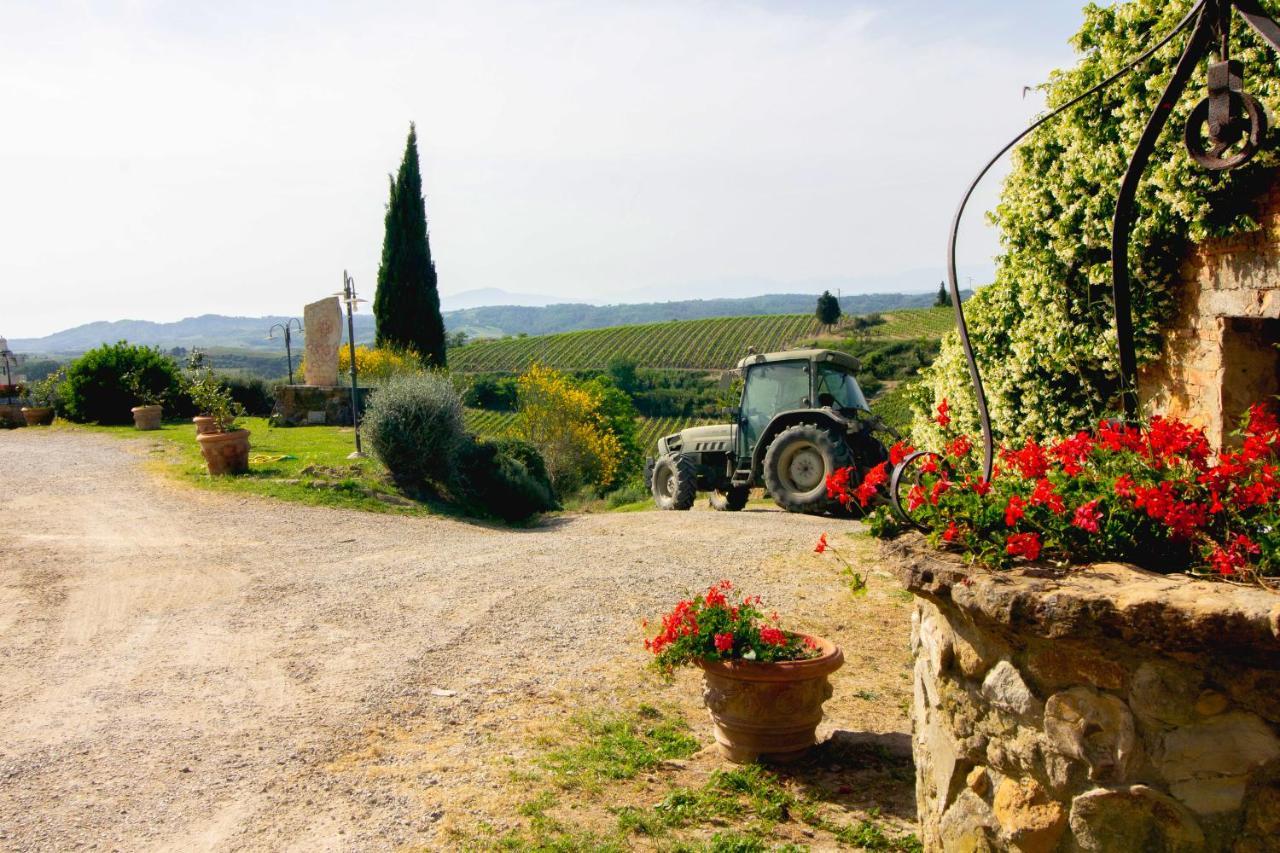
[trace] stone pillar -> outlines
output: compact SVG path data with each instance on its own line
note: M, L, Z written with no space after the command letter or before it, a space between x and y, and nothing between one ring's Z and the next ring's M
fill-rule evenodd
M910 644L915 658L912 718L918 813L927 850L1094 851L1280 851L1280 594L1178 576L1159 576L1117 563L1055 572L1042 567L996 573L975 571L910 539L887 546L905 584L917 597Z
M338 382L338 351L342 338L342 320L338 297L332 296L307 305L304 310L305 357L305 384L311 386L336 386Z
M1138 383L1147 411L1181 418L1203 428L1212 445L1224 447L1233 443L1232 433L1248 406L1280 392L1280 287L1280 177L1258 201L1258 217L1261 227L1256 231L1206 241L1193 247L1184 261L1176 288L1174 314L1162 329L1164 340L1161 356L1141 369Z

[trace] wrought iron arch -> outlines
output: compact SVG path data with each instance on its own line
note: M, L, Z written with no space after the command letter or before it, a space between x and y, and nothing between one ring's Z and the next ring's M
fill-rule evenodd
M1214 50L1218 57L1207 66L1208 95L1192 111L1184 131L1184 143L1190 156L1204 168L1215 171L1229 170L1248 162L1261 147L1268 124L1263 106L1243 89L1243 64L1230 57L1230 28L1234 12L1280 55L1280 26L1264 12L1257 0L1198 0L1173 29L1106 79L1035 121L1006 144L984 165L965 191L952 221L947 248L948 287L955 313L958 332L974 391L983 440L983 477L989 479L994 465L994 443L985 391L972 346L960 296L956 266L956 245L963 214L976 188L1000 158L1031 133L1075 105L1124 78L1189 27L1191 31L1177 64L1133 151L1119 189L1113 221L1111 255L1113 311L1117 340L1121 404L1126 421L1138 420L1137 365L1133 331L1128 253L1137 187L1171 113L1199 62ZM890 499L895 510L909 522L909 515L901 504L898 486L904 478L904 469L923 457L915 453L897 466L891 479ZM1208 129L1207 146L1201 133Z

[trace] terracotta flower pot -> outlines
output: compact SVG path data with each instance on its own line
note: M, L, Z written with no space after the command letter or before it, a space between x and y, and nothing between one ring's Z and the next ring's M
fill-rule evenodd
M216 432L215 418L208 416L197 416L192 419L195 426L197 436L210 433Z
M134 419L136 430L157 430L161 428L162 407L158 405L147 405L135 407L131 409Z
M54 418L54 411L53 407L45 406L37 406L35 407L23 407L21 411L28 426L34 426L47 425L51 424Z
M704 672L704 701L709 709L719 750L726 759L738 764L762 759L777 762L787 762L799 758L816 742L815 731L823 716L822 705L833 693L827 677L844 663L840 648L824 638L813 637L822 654L814 659L769 663L735 660L730 661L706 660L699 663Z
M209 474L216 476L227 474L242 474L248 470L248 429L234 429L228 433L203 433L196 436L196 441L200 443L200 451L205 458L205 465L209 466Z
M228 432L212 432L201 434L196 436L210 475L231 475L245 473L248 469L248 458L250 447L248 430L239 429Z

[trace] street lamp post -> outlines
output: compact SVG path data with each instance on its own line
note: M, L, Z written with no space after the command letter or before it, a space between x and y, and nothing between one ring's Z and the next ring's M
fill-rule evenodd
M343 291L339 295L346 306L350 363L351 403L356 450L347 458L365 458L362 448L360 434L360 417L357 381L356 351L354 339L353 313L358 310L358 303L367 301L357 298L353 278L344 269L343 278Z
M291 318L283 323L274 324L269 331L268 339L274 339L274 332L277 328L282 330L286 349L288 368L289 382L290 386L294 384L294 378L292 369L291 350L291 327L296 323L296 330L302 333L303 327L300 321L295 318Z

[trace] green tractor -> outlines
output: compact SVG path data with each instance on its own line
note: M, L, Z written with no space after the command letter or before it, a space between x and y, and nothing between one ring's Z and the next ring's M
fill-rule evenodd
M666 510L689 510L699 491L711 492L710 504L717 510L735 511L744 508L752 486L763 486L778 505L788 511L820 514L842 510L826 493L826 477L846 466L861 472L889 458L882 435L893 433L871 412L855 376L860 362L848 354L827 350L809 349L747 356L736 365L744 380L740 406L728 411L734 423L690 428L658 439L656 459L650 459L645 469L646 482L659 508Z

